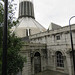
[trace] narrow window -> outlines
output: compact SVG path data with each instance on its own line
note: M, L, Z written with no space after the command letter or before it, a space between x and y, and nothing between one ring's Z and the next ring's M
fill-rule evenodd
M60 36L56 36L56 40L60 40Z
M21 2L21 17L23 14L23 2Z
M26 29L26 36L28 36L28 29Z
M29 35L31 35L31 29L29 29Z
M31 29L26 29L26 36L32 35L31 34Z

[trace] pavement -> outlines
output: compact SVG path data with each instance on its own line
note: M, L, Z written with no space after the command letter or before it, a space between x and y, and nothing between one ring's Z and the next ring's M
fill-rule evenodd
M46 71L40 72L34 75L69 75L67 74L66 74L54 71L48 70Z

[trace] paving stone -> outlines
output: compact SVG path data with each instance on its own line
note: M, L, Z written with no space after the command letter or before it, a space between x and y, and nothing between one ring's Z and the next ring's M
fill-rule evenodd
M45 71L35 74L36 75L69 75L67 74L66 74L54 71L48 70L49 71Z

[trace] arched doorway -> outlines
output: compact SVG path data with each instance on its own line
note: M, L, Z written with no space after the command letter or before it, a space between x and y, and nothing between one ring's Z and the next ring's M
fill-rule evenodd
M38 73L41 72L41 57L39 52L36 52L34 56L34 73Z

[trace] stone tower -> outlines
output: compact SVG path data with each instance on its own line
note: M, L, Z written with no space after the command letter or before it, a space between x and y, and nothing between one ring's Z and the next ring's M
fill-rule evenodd
M35 18L34 15L34 9L33 4L31 0L20 0L19 3L19 18L26 17L30 17Z
M19 17L18 18L19 22L15 28L14 33L15 31L16 36L20 37L21 38L35 34L46 31L46 29L39 23L35 20L34 12L34 8L33 3L31 0L20 0L19 3Z

